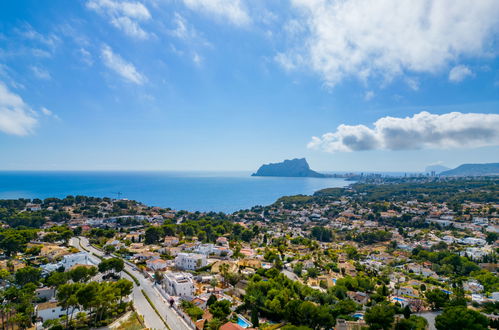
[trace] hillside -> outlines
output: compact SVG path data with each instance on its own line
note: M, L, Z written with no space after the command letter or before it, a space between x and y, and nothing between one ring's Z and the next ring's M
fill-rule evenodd
M487 163L485 164L465 164L461 165L454 169L446 171L440 173L440 175L445 176L482 176L499 175L499 163Z

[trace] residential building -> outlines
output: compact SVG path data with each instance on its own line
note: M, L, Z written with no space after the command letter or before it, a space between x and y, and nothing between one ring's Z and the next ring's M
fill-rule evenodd
M207 261L206 256L202 254L192 253L179 253L175 259L175 263L176 267L180 269L191 270L195 270L199 268L203 267L207 265Z
M164 270L167 266L167 261L166 261L162 259L151 259L146 261L146 266L150 269L154 271Z
M188 273L174 272L169 271L164 274L162 285L164 289L169 295L176 296L184 297L193 298L195 293L195 287L192 275Z

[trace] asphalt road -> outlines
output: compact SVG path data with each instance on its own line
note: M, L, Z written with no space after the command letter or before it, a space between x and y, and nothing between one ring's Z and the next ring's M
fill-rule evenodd
M441 313L440 311L436 312L432 311L427 311L429 312L415 313L415 315L424 317L428 322L428 330L436 330L435 323L435 318Z
M153 329L166 329L165 325L150 305L144 296L141 290L144 290L159 312L167 323L171 330L192 330L174 310L170 308L168 303L159 293L154 287L153 282L142 275L142 273L136 270L129 265L125 263L125 269L131 274L136 277L140 284L139 286L134 285L132 296L135 307L140 314L144 316L144 321L147 327ZM77 238L72 238L69 244L81 250L78 240L80 240L81 244L84 248L97 255L104 256L103 252L94 248L89 244L88 239L81 237ZM124 277L133 282L133 279L129 277L126 273L123 273Z

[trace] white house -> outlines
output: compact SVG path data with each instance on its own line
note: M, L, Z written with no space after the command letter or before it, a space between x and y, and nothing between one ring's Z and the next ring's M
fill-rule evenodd
M87 252L80 252L78 253L63 256L63 258L59 264L64 267L65 271L71 268L76 265L95 265L99 263L91 257Z
M459 242L463 244L470 245L482 245L480 246L486 245L486 241L484 239L472 237L465 237L467 238L460 239Z
M164 240L164 245L167 246L174 246L179 244L179 239L177 237L173 236L166 236Z
M488 251L485 250L481 248L473 247L467 247L465 250L460 252L460 255L463 256L469 257L473 259L479 259L483 257L488 254Z
M174 296L193 298L195 293L195 288L193 278L191 274L187 273L171 272L169 271L164 274L164 278L162 283L163 287L168 294Z
M42 299L49 300L55 297L56 291L54 287L43 287L41 288L37 288L35 291L37 298Z
M175 259L175 263L176 267L180 269L191 270L195 270L199 268L203 267L207 265L207 261L206 256L202 254L192 253L179 253Z
M57 301L50 301L48 302L41 303L35 306L35 310L37 318L41 318L43 322L47 320L53 320L66 315L66 310L59 306ZM73 316L77 315L81 311L77 308L73 309L69 309Z
M470 291L473 293L478 293L483 292L484 288L484 286L477 281L475 280L469 280L469 281L463 284L463 288L468 291Z
M81 252L73 254L65 255L61 261L57 263L52 263L39 266L45 274L52 272L62 267L66 270L71 268L76 265L91 265L93 266L98 265L99 261L92 257L86 252Z
M402 295L406 295L412 297L418 297L418 296L415 290L411 287L407 287L409 286L405 287L401 287L397 290L398 294Z
M161 259L154 259L152 260L148 260L146 263L147 267L152 270L155 271L164 269L167 267L167 263L165 260Z
M37 318L41 318L43 321L55 319L59 318L61 316L65 315L65 311L63 311L61 307L57 305L57 302L50 301L48 302L41 303L36 306L36 312Z

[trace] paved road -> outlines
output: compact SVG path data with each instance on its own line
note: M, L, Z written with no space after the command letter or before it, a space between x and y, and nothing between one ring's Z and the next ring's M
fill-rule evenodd
M280 272L282 273L291 280L295 281L299 281L301 279L293 272L289 271L285 269L284 269Z
M125 269L138 279L140 286L134 285L132 296L135 308L143 315L146 326L152 329L165 329L165 325L158 316L140 290L144 290L167 323L171 330L191 330L191 329L174 310L170 308L167 302L158 292L154 287L152 281L144 277L141 272L137 271L129 265L125 263ZM82 237L77 238L72 238L70 244L80 249L79 242L86 249L95 254L100 256L104 256L103 252L94 248L89 244L88 239ZM123 273L124 277L132 281L134 281L125 273Z
M428 321L428 330L436 330L435 323L435 318L442 312L440 311L429 311L427 312L415 313L415 315L423 317Z

